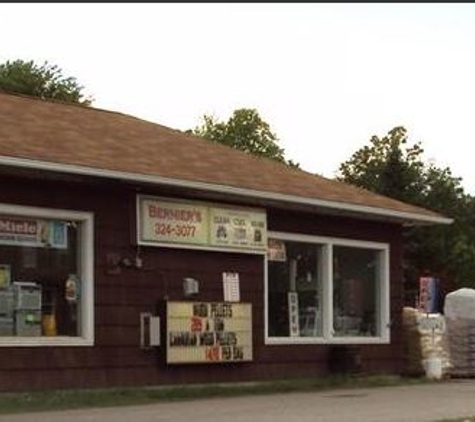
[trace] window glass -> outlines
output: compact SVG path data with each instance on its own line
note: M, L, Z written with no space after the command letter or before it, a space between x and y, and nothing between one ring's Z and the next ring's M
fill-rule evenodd
M267 325L266 341L276 344L333 342L338 343L353 342L376 343L389 341L389 248L387 244L381 243L281 233L276 233L268 238L267 269Z
M80 336L81 306L79 294L81 287L81 276L79 262L80 230L82 222L15 216L0 215L0 337Z
M334 246L333 251L333 321L335 336L377 336L377 312L378 280L380 272L380 252L374 250L342 246Z
M321 299L321 289L322 285L321 272L321 245L286 241L281 243L280 249L285 252L276 260L269 260L268 268L269 316L269 335L276 337L298 337L321 336L322 332Z

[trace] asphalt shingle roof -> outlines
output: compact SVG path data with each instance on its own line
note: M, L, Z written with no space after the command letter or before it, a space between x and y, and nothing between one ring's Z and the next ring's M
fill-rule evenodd
M428 220L442 218L439 214L358 188L290 167L272 160L255 156L154 123L124 114L87 107L52 102L16 95L0 93L0 157L9 157L65 165L70 165L193 182L198 182L262 192L268 195L284 195L304 201L328 201L345 206L357 206L370 207L388 212L407 213Z

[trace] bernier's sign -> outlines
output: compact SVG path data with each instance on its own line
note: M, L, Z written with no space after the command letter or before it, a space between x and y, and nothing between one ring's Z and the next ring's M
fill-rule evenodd
M156 243L166 242L173 243L200 244L205 246L208 242L208 212L207 207L163 201L147 198L139 198L140 241Z
M267 224L265 211L251 208L214 206L205 203L188 201L177 201L161 198L138 195L137 200L137 231L139 244L164 246L173 244L185 246L190 245L207 248L225 248L260 251L265 252L267 247Z

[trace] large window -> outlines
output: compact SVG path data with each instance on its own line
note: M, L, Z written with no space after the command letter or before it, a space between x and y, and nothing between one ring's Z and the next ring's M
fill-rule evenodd
M309 343L380 343L389 341L389 248L388 244L300 235L274 232L269 234L269 252L267 256L266 299L266 340L268 344Z
M93 345L93 216L89 213L16 206L0 204L0 346L83 345Z
M321 272L322 266L322 246L317 244L309 244L298 242L282 242L281 246L285 247L286 257L269 262L268 269L268 277L271 282L268 287L269 321L269 336L274 337L303 336L322 336L322 276Z

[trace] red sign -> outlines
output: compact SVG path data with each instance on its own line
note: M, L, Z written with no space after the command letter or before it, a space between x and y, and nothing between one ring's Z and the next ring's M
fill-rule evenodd
M202 318L195 316L194 315L191 319L191 331L194 332L201 332L203 329Z

